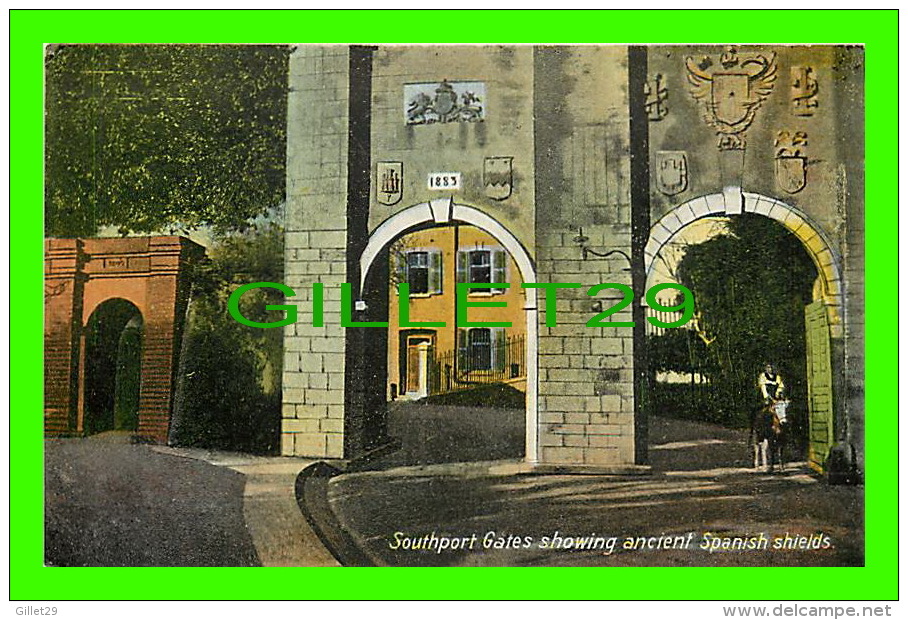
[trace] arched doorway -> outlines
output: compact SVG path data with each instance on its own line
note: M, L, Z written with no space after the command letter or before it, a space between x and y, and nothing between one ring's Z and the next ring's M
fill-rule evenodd
M647 275L651 274L660 251L683 228L693 222L706 217L721 215L736 215L743 212L762 215L779 222L800 239L816 265L820 278L821 287L816 301L822 301L826 309L830 330L834 338L842 335L841 313L844 306L841 270L841 259L821 227L801 210L773 198L749 192L727 194L714 194L698 197L678 206L661 217L652 227L645 251L645 260Z
M809 466L818 471L824 471L829 453L838 436L843 435L844 416L840 414L839 394L834 393L841 367L841 349L843 298L840 258L821 227L802 211L775 199L747 192L726 191L722 194L703 196L682 204L663 216L652 228L645 254L647 277L653 277L661 253L689 226L706 218L739 217L742 213L766 217L780 224L799 241L816 270L816 278L798 317L801 322L805 352L799 373L803 372L806 383L805 401L807 420L806 436Z
M169 435L175 381L190 286L189 276L192 267L204 254L204 248L183 237L159 236L153 237L45 239L45 318L44 427L46 436L65 436L84 433L87 401L91 397L92 414L113 411L110 394L115 391L115 378L102 374L115 371L115 363L106 358L97 362L94 353L85 350L89 341L107 356L129 321L136 317L124 339L124 360L134 351L142 351L141 392L137 433L149 440L166 443ZM137 339L138 325L142 326L140 347L129 344ZM110 428L118 425L108 418L98 428ZM89 391L85 389L86 377L94 383ZM128 400L136 396L130 387ZM124 418L119 425L131 426Z
M135 305L123 299L115 298L101 303L91 315L85 328L82 432L87 435L113 430L136 431L138 427L139 395L140 391L143 330L144 326L141 313Z
M512 260L522 282L536 282L535 268L529 254L517 238L506 228L493 218L475 207L455 203L452 198L443 198L415 205L398 212L380 224L371 234L360 260L361 288L365 296L370 290L375 295L387 295L389 249L394 242L409 232L432 227L444 227L456 224L466 224L488 234ZM525 318L525 337L522 357L525 361L526 376L524 453L526 461L534 463L538 460L537 382L537 347L538 321L535 289L524 289L525 298L523 310ZM465 334L466 342L470 342L469 337L475 336L477 350L481 349L481 338L484 334ZM423 346L421 336L414 339L416 348L413 356L422 354L418 347Z

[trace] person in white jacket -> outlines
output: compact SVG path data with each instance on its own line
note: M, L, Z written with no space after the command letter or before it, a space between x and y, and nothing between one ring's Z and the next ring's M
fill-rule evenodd
M758 383L765 404L769 405L783 398L785 387L782 377L776 370L772 364L767 362L763 371L759 374Z
M763 406L755 411L751 423L751 435L754 439L754 469L762 465L765 471L773 471L775 464L784 470L784 456L783 451L787 433L787 402L784 398L785 385L781 376L772 364L767 362L758 377L758 385L764 402Z

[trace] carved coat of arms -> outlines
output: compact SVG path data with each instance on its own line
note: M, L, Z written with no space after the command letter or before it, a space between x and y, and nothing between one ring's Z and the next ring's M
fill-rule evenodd
M706 123L719 133L719 148L725 150L744 149L743 133L752 122L761 104L772 92L776 78L776 61L775 52L769 55L753 54L742 59L734 47L729 47L717 63L707 55L695 61L691 56L686 59L691 94L700 103Z
M486 196L496 200L503 200L509 197L512 191L512 157L487 157L484 161L484 166L483 177Z
M687 189L688 181L688 170L686 153L681 151L661 151L656 153L655 166L656 185L660 192L670 196L676 195Z
M778 186L784 191L791 194L799 192L807 185L807 159L803 147L807 147L807 134L803 132L796 132L780 131L774 143L777 148L775 158L775 175Z
M378 203L390 206L397 204L403 197L403 162L377 162L376 167L376 199Z
M420 125L438 123L463 122L475 122L484 120L483 102L485 97L484 82L449 82L445 80L440 83L416 84L405 84L406 124L411 125Z

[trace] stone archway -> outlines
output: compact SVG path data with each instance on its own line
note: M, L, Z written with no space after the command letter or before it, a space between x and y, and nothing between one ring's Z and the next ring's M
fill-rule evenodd
M844 349L842 344L844 332L844 298L841 259L823 229L804 212L779 200L731 187L720 193L698 197L675 208L664 215L653 225L645 250L645 262L647 277L652 274L658 254L685 226L697 220L711 216L731 216L746 213L758 214L779 222L799 239L815 264L818 276L814 291L814 301L805 308L805 325L807 345L806 362L807 367L809 439L808 460L810 466L821 473L827 470L827 459L835 441L835 429L845 423L843 399L840 387L843 383Z
M800 240L815 263L822 287L817 300L825 304L832 337L842 336L842 316L844 301L840 258L821 227L802 211L779 200L754 193L736 191L731 187L731 191L702 196L688 201L665 214L652 226L645 250L645 263L647 276L651 275L656 258L661 250L682 228L699 219L711 216L738 215L742 213L752 213L762 215L780 222Z
M49 436L77 435L92 430L85 427L86 372L92 353L86 339L90 336L92 319L97 310L116 300L133 307L141 318L142 328L136 434L162 443L167 441L171 419L176 368L189 292L188 266L204 254L202 247L183 237L143 237L133 238L47 239L45 246L45 434Z
M381 251L401 235L421 225L432 224L438 225L454 222L462 222L484 230L500 243L516 263L523 282L536 282L536 271L532 260L523 245L506 227L484 212L472 206L455 203L453 198L448 197L417 204L397 212L379 225L371 234L360 260L361 288L364 288L369 271ZM527 387L525 404L526 460L530 463L538 463L538 421L537 417L538 383L538 317L536 289L526 289L526 339Z

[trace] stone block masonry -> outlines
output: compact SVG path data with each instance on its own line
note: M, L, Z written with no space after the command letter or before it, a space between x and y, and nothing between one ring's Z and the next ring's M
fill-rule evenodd
M634 320L629 307L608 317L604 326L586 325L598 313L615 305L623 294L617 289L604 289L592 298L586 291L600 283L632 284L628 261L616 254L607 259L584 253L581 245L601 252L615 250L632 255L630 144L627 90L614 85L627 83L627 49L566 47L562 48L537 48L535 56L536 223L537 274L539 282L582 283L582 288L558 290L557 327L547 327L543 302L539 307L539 461L541 465L574 466L586 468L621 468L635 464L634 327L609 324Z
M352 458L384 441L388 360L387 331L340 325L340 283L350 283L361 308L353 320L387 321L388 245L410 230L449 223L470 212L474 225L495 227L526 254L525 270L539 283L581 283L583 288L558 290L557 326L546 326L545 304L528 296L528 353L526 459L540 466L633 470L648 462L648 415L653 414L645 330L647 271L676 232L711 215L736 217L749 211L785 223L816 258L832 323L837 406L847 408L837 418L838 433L862 454L863 400L863 161L854 145L862 141L863 105L854 105L862 81L862 50L834 49L760 47L732 52L718 47L564 46L299 46L291 53L287 136L286 283L298 292L299 321L285 329L282 454L321 458ZM781 77L747 131L746 153L720 145L689 85L687 57L708 57L733 64L756 53L777 59L780 77L803 65L815 67L823 100L810 116L791 117L789 88ZM809 134L804 187L790 191L794 161L781 162L776 138L792 131ZM451 95L451 84L475 83L483 118L466 121L449 113L464 101ZM620 302L622 292L608 288L591 298L589 287L609 281L629 286L636 297L627 308L608 317L605 325L586 325L594 315ZM325 285L324 327L311 326L311 286L318 281ZM463 184L443 192L426 181L438 172L458 172ZM380 195L381 170L397 170L399 187ZM54 344L54 361L67 354L65 329ZM802 225L816 220L816 234Z
M349 49L342 46L299 46L291 55L289 68L292 87L288 97L288 165L285 260L285 283L297 292L297 297L287 303L300 303L298 322L285 328L285 366L283 378L283 394L281 454L341 459L344 455L344 409L345 331L340 325L340 284L348 281L346 265L347 239L347 175L349 66ZM312 327L311 289L314 282L324 283L324 327Z
M600 308L606 310L618 301L619 291L607 288L592 298L586 293L593 285L609 282L630 284L625 262L620 260L582 259L581 250L575 241L576 230L537 234L538 269L540 281L583 284L582 288L558 289L557 326L546 327L545 303L540 302L539 337L539 462L549 465L576 465L610 467L634 463L634 450L633 333L629 326L586 326ZM627 225L584 227L584 233L595 247L621 248L620 242L628 243ZM628 309L609 316L606 322L632 321Z

